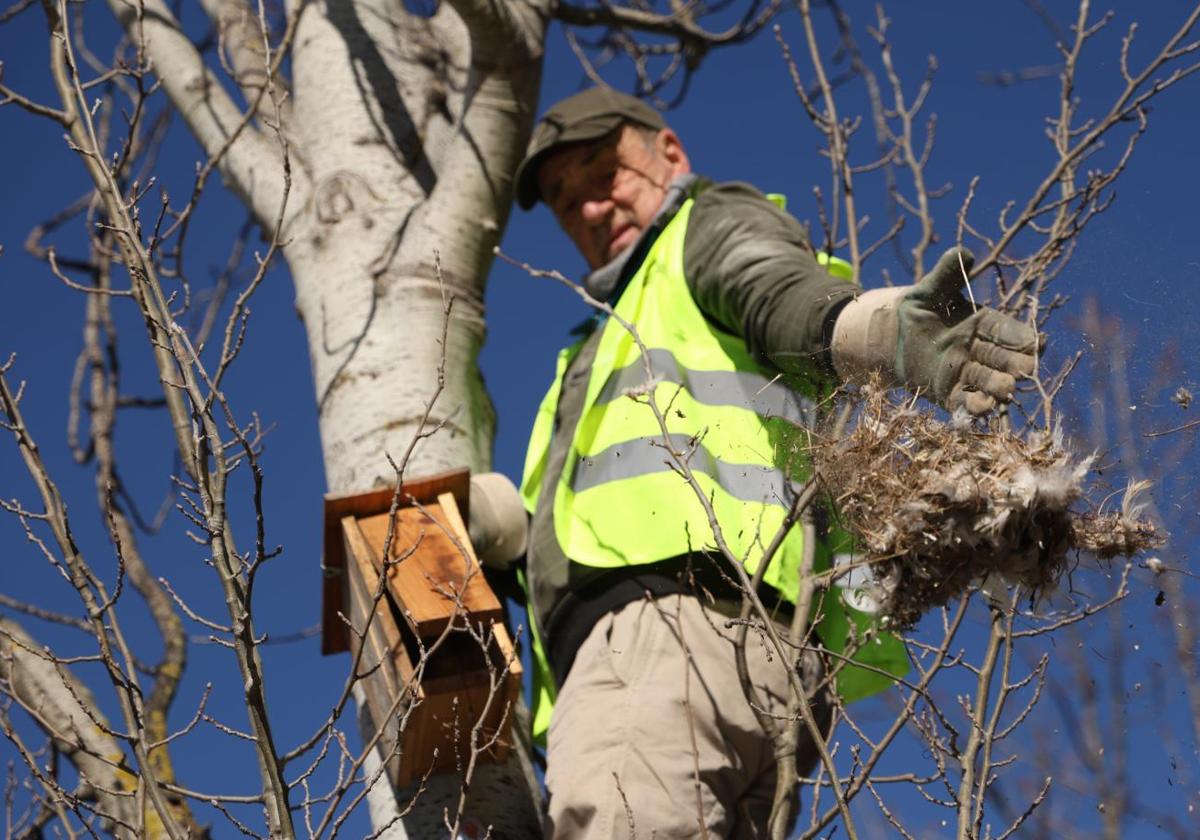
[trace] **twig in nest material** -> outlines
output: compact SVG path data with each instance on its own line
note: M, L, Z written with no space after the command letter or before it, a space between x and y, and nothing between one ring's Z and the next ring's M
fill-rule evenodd
M1065 447L1060 433L1033 432L1023 437L1008 432L981 428L963 413L944 423L932 411L917 409L913 402L895 404L880 387L865 387L859 421L846 437L817 447L813 456L848 530L855 535L860 558L874 572L870 595L881 604L890 624L910 628L926 612L959 596L975 582L994 574L1034 592L1053 586L1066 566L1069 549L1087 550L1102 558L1132 554L1161 545L1165 537L1142 517L1137 498L1149 485L1146 481L1130 485L1120 512L1078 511L1088 506L1085 481L1094 458L1076 456Z

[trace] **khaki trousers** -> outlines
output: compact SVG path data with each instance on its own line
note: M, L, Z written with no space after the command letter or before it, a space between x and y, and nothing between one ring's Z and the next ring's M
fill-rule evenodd
M747 703L738 679L733 641L736 630L723 628L727 618L687 594L633 602L601 619L584 641L556 701L548 736L546 785L549 793L547 837L559 840L582 838L688 838L702 836L701 822L712 839L765 837L776 779L773 746ZM783 715L788 691L786 665L752 630L747 639L747 664L769 713ZM817 752L802 723L798 755L798 770L803 776L817 761ZM807 685L814 685L821 671L816 655L811 655L802 669ZM814 713L824 732L831 712L825 700L814 704Z

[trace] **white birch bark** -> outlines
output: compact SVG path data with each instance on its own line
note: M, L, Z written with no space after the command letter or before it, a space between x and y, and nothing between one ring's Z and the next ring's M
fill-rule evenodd
M416 474L452 467L488 468L493 424L492 408L475 363L484 336L483 283L508 212L511 173L522 151L533 118L541 53L508 66L472 67L468 34L457 15L445 5L429 20L410 15L393 2L366 0L314 6L300 22L294 53L294 133L312 184L308 202L289 226L286 253L296 284L298 310L305 321L318 395L324 459L331 491L356 491L394 480L384 452L398 457L410 442L434 387L441 355L443 293L455 296L445 357L446 389L434 409L433 422L444 422L447 430L421 446L411 467ZM443 284L439 285L434 261L440 257Z
M475 362L485 334L482 302L485 277L509 210L511 178L532 122L540 68L540 28L532 34L537 50L473 62L469 35L460 18L445 4L430 20L409 15L395 2L366 0L315 6L300 22L293 57L293 131L312 185L309 201L289 227L286 254L295 279L298 309L305 321L320 407L320 428L329 488L338 493L395 481L385 452L398 459L416 433L442 362L443 295L454 295L445 353L445 387L430 420L446 427L419 447L409 468L413 475L462 466L481 471L489 466L494 414ZM537 836L536 783L526 753L519 752L505 767L480 766L472 782L468 817L500 838ZM368 795L372 822L377 827L394 824L387 837L430 837L442 834L445 809L454 813L462 780L448 774L428 780L420 805L397 823L397 796L383 780ZM369 778L379 766L379 757L373 755L365 768Z
M428 19L409 13L396 0L329 0L292 6L299 19L292 51L291 101L281 114L292 155L293 187L285 218L283 252L295 281L297 308L306 326L320 412L319 421L328 488L334 492L360 491L395 481L386 454L398 459L416 434L444 357L445 387L431 415L444 429L420 445L408 467L411 475L464 466L481 471L489 466L494 413L475 362L484 338L483 293L485 278L511 202L511 176L527 142L537 97L548 3L459 4L461 13L445 3ZM220 172L266 227L279 211L282 183L279 147L259 121L248 121L183 35L161 0L145 0L146 15L139 18L123 0L109 3L129 32L144 31L148 55L173 101L208 154L222 154ZM470 813L498 837L537 834L533 776L526 755L503 768L483 767L472 782ZM253 103L267 74L251 72L256 49L232 0L204 0L204 6L234 38L227 46L247 98ZM442 833L443 809L457 802L460 780L448 777L433 781L414 813L393 827L388 836L427 837ZM397 796L382 783L369 796L373 824L390 825L397 817ZM445 348L440 343L445 295L454 297ZM259 113L273 116L272 104L261 101Z

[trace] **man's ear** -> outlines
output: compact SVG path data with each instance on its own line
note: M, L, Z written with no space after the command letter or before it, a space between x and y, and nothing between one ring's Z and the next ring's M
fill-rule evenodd
M660 130L655 138L655 148L661 158L667 162L670 167L672 179L691 171L690 162L682 143L677 134L671 128L665 128Z

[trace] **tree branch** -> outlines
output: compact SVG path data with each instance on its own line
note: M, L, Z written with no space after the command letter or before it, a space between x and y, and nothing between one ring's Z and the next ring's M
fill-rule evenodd
M9 619L0 617L0 688L20 704L46 733L77 770L81 778L95 790L98 812L119 824L136 825L137 817L134 797L130 795L137 787L137 779L132 771L119 769L124 753L120 743L106 731L107 725L91 692L64 667L56 667L51 659L40 653L41 646L17 624ZM117 837L133 839L133 834L127 831L116 831Z
M219 56L223 65L238 85L248 103L256 102L266 83L267 59L261 30L256 15L245 0L198 0L217 31Z
M247 124L247 115L242 113L222 86L162 0L109 0L110 8L131 39L144 45L146 56L171 100L200 144L210 156L221 156L220 168L234 190L266 228L270 225L279 207L284 188L278 150L267 136ZM250 104L253 112L259 99Z
M576 6L569 3L558 3L554 16L564 23L584 27L596 27L600 26L629 29L647 33L673 36L711 46L736 43L753 36L761 26L747 26L745 19L722 31L709 31L697 24L692 15L681 9L671 14L660 14L637 8L607 4L592 7ZM772 2L769 8L773 10L780 4Z

